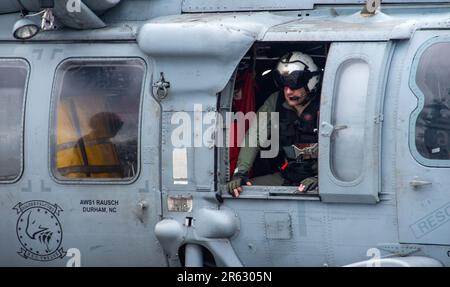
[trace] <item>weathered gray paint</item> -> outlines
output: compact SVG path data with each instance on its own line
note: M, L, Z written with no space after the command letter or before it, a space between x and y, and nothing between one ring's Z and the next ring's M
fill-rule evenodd
M238 63L255 41L262 38L265 31L272 26L290 20L290 17L277 16L269 13L251 13L238 15L185 15L159 18L145 24L139 31L138 42L141 49L155 60L156 71L155 76L164 71L166 78L172 84L169 97L162 103L164 110L180 110L179 106L186 103L178 100L173 101L174 97L195 96L189 100L206 105L210 104L197 97L214 97L212 104L216 105L215 95L224 89ZM189 104L191 111L193 106ZM181 110L185 110L184 106Z
M24 173L16 183L0 184L0 265L41 266L64 266L69 258L46 263L24 259L18 256L20 246L15 233L17 214L13 207L18 203L37 199L59 204L64 209L59 218L64 231L63 246L65 250L72 247L80 248L83 266L151 266L180 265L178 248L185 244L198 244L210 250L219 266L300 266L346 265L366 260L368 248L378 247L384 256L416 256L393 263L416 265L424 263L450 266L448 222L419 238L415 237L411 226L450 200L447 190L447 168L426 168L414 160L409 149L409 118L416 105L416 99L408 85L413 58L418 47L430 38L440 34L447 35L449 5L390 5L374 18L359 17L360 5L321 6L309 11L309 17L302 11L206 14L181 14L181 1L137 0L123 1L100 17L109 27L96 30L77 31L69 29L42 33L30 41L12 41L11 28L19 17L17 13L0 15L0 57L16 57L26 59L31 67L25 115ZM219 162L219 171L215 169L213 148L188 148L188 185L173 185L171 134L171 116L178 111L193 113L193 104L198 103L213 110L217 109L217 93L222 92L222 112L229 108L233 87L233 75L238 62L255 41L332 41L339 45L354 41L371 48L369 55L384 61L379 63L379 74L386 73L386 79L376 79L373 89L378 91L378 104L384 116L381 137L373 137L371 144L380 158L370 171L376 178L367 186L351 190L353 196L343 194L347 191L341 185L322 187L319 195L297 196L290 187L245 187L242 198L234 199L225 193L220 183L224 183L224 165ZM141 160L139 177L131 184L59 184L51 178L49 170L49 111L54 73L58 64L71 57L140 57L146 62L147 71L143 93L140 146ZM81 213L79 203L80 199L119 199L118 213L98 216ZM168 196L193 196L193 212L174 212L167 209ZM160 101L153 96L151 85L159 79L159 72L164 73L171 86L168 97ZM408 183L417 175L433 182L431 187L413 191ZM391 63L374 48L385 45L375 42L395 43ZM213 172L219 172L219 192L223 192L224 203L220 205L216 198ZM260 9L254 1L239 1L240 7L254 5L251 9ZM198 10L205 11L205 1L197 1ZM12 12L10 7L2 1L0 10ZM211 10L223 11L222 6L215 7L208 1ZM379 202L368 204L367 198L375 199L378 195ZM219 160L224 161L223 150L219 150ZM276 233L274 227L280 223L281 233ZM338 58L331 49L330 60ZM186 217L192 217L191 226L187 224ZM184 7L195 2L184 1ZM225 3L232 8L232 0Z
M96 13L89 8L84 2L80 2L80 12L71 12L67 9L68 1L70 0L61 0L59 1L55 1L55 5L53 10L55 15L58 19L64 26L76 29L94 29L103 28L107 25L98 17Z
M323 83L321 109L321 131L319 135L319 172L322 176L320 182L321 198L326 202L346 202L375 203L379 201L380 183L380 143L381 121L376 121L382 114L381 100L384 96L386 80L386 74L390 66L392 52L394 47L387 42L372 42L368 43L333 43L330 48L330 54L327 61ZM325 130L328 126L332 129L333 117L336 101L340 67L349 60L360 60L368 65L369 75L365 107L360 107L367 112L364 127L364 152L361 166L355 167L361 170L359 176L350 182L341 180L333 173L331 164L333 138L339 137L340 130L330 130L328 134ZM350 156L351 152L347 154L340 154L336 161L346 161L346 157ZM335 125L349 125L347 129L352 129L351 122L345 121L341 123ZM349 115L353 110L354 106L348 106Z
M85 6L87 7L96 13L102 13L107 10L112 8L121 2L121 0L82 0L80 3L81 6ZM23 9L17 0L4 0L0 5L0 13L6 13L18 11L18 10ZM28 9L28 11L39 11L40 7L40 0L19 0L25 9ZM67 5L68 0L59 0L55 2L55 6L63 4L63 5ZM69 4L74 4L69 2Z
M19 3L15 0L6 0L1 2L0 3L0 13L9 13L17 11L21 8L20 7Z
M444 166L441 160L441 168L429 166L429 162L421 162L413 157L415 136L411 131L415 126L415 117L411 116L418 110L418 95L413 94L411 81L415 78L415 74L417 67L418 53L420 48L433 43L450 41L450 31L419 31L414 35L409 48L405 55L405 61L411 65L411 69L403 68L400 88L402 92L398 97L399 106L398 115L398 132L396 140L396 145L398 153L396 159L398 182L397 181L399 225L399 240L403 243L416 243L450 245L448 216L444 212L444 222L439 221L432 215L442 207L450 205L450 199L448 193L448 166ZM431 184L413 188L410 183L414 180L420 180L430 182Z
M159 174L159 125L160 109L158 104L151 96L148 85L152 69L151 63L147 62L144 91L142 95L142 134L152 134L152 137L144 137L140 140L142 153L146 151L153 153L141 157L151 157L153 161L140 163L140 176L135 182L126 185L104 184L59 184L52 180L49 169L49 121L53 79L57 65L69 57L105 57L104 51L108 49L108 57L133 57L148 58L138 49L136 44L97 44L98 49L91 49L91 45L77 44L41 44L23 45L1 43L0 48L0 57L17 57L26 59L32 68L28 89L25 119L25 165L22 178L14 184L2 184L0 197L1 217L11 219L0 221L2 232L0 239L1 252L0 265L15 266L25 265L32 266L42 265L42 262L23 259L16 253L20 250L15 231L16 227L17 214L13 207L20 202L32 200L44 200L52 204L56 203L63 209L59 217L63 232L63 247L65 251L70 248L78 248L82 255L82 266L124 266L128 265L145 266L160 266L165 264L164 256L153 233L154 226L159 218L160 210ZM112 199L119 200L118 213L102 214L82 213L80 202L84 199ZM48 262L44 266L64 266L69 258ZM137 204L142 201L150 203L141 215Z
M408 39L413 32L416 21L414 20L391 17L381 12L372 17L366 18L358 12L354 14L349 15L330 17L318 17L314 19L307 17L281 25L275 26L268 30L263 41L292 41L296 40L313 41L334 41L338 40L353 41L384 41L392 39ZM315 33L319 30L323 31L323 33Z
M183 12L214 12L245 11L277 10L296 10L313 9L317 5L330 5L357 4L361 5L367 1L364 0L300 0L302 1L294 0L275 1L269 0L249 0L245 1L233 0L228 1L214 0L185 0L183 3ZM440 3L440 0L383 0L381 4L385 4L424 3L428 4L431 3Z

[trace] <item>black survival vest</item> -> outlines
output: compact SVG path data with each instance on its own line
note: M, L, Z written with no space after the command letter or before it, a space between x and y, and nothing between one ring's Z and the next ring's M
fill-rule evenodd
M305 178L313 176L317 174L317 160L304 160L300 162L296 160L293 151L292 145L310 144L318 142L318 128L320 101L316 96L299 117L296 111L291 109L287 109L283 106L284 100L284 96L280 93L276 105L276 110L279 114L279 143L280 151L277 159L277 163L280 168L280 172L285 180L285 185L298 185Z

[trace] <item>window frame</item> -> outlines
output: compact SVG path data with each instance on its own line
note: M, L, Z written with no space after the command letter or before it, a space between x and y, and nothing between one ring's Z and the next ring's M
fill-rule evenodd
M417 71L418 71L420 61L427 50L432 46L436 44L444 43L448 43L450 46L450 37L434 37L420 45L414 55L409 77L409 87L411 91L417 100L417 104L416 108L411 112L409 123L409 148L412 155L415 160L420 164L424 166L431 167L450 167L450 159L445 160L441 159L430 159L423 156L418 150L416 144L416 126L418 118L424 107L425 101L425 94L421 90L416 82Z
M232 175L229 172L230 164L229 147L224 146L222 147L215 147L217 155L216 163L217 162L216 170L219 175L217 181L219 186L218 191L221 197L226 199L247 200L262 200L275 201L279 200L298 201L321 201L320 194L319 192L309 193L296 193L298 186L268 185L263 185L241 186L249 192L242 192L238 198L236 198L227 191L226 183L231 179ZM223 113L231 112L237 73L237 68L236 68L228 83L220 93L220 99L218 103L218 113L222 115L223 119L227 118ZM322 91L317 97L322 98ZM227 123L223 123L224 128ZM323 86L323 82L319 83Z
M142 57L136 56L131 57L69 57L62 60L57 66L54 73L51 97L48 139L48 168L50 177L58 184L62 184L71 185L75 184L80 185L129 185L137 181L140 177L142 167L141 164L141 140L142 126L143 106L145 99L145 83L147 76L147 62ZM59 100L59 95L56 94L61 83L57 80L63 79L66 71L63 71L62 77L57 74L64 66L71 62L86 62L93 61L104 64L122 61L135 61L139 63L143 69L141 89L140 90L139 99L137 129L137 155L136 160L137 162L136 173L134 177L128 179L116 178L89 178L91 179L81 178L76 179L72 178L63 179L55 175L53 165L54 165L55 143L56 132L57 110L56 110Z
M19 172L15 178L10 180L0 180L0 184L11 184L16 183L22 178L25 167L24 158L25 150L24 152L25 140L25 119L26 107L28 91L29 83L31 72L31 65L27 59L18 57L16 58L5 57L0 57L0 68L2 63L8 61L16 61L24 63L27 70L23 95L21 114L22 112L20 127L19 125L20 130L19 135L20 133L20 138L19 142L20 146L20 167Z
M331 125L340 126L335 124L335 118L338 100L340 95L338 89L341 84L343 69L349 63L358 61L364 63L368 69L368 80L366 88L365 101L365 105L364 110L366 114L369 112L368 105L370 82L373 77L369 59L365 55L359 54L349 55L343 58L337 68L332 90L331 117ZM362 157L359 175L351 180L344 180L335 172L334 167L335 169L333 158L335 151L333 151L333 146L335 145L334 138L336 132L340 130L333 130L330 135L329 158L330 175L329 178L331 180L337 185L345 187L350 187L355 186L361 183L366 175L366 167L367 155L362 152ZM368 135L366 130L367 126L367 116L363 123L364 130L363 135L363 150L364 148L364 144L367 140ZM352 126L344 128L352 128Z

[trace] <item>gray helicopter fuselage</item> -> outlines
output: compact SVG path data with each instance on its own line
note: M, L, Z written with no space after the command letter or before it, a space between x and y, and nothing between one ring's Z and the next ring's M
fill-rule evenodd
M55 8L57 29L41 32L30 40L16 40L11 32L22 7L12 0L0 3L0 232L0 266L204 266L372 266L450 266L450 137L448 101L450 86L450 4L439 1L383 1L380 9L372 14L361 14L362 1L313 0L301 1L245 1L161 0L83 1L82 10L75 16ZM228 148L214 145L217 138L204 132L209 126L216 132L224 128L216 122L204 123L211 113L222 116L231 111L238 68L243 59L265 62L275 59L260 51L299 49L314 51L321 51L314 55L323 65L319 130L319 185L317 193L299 194L291 186L246 186L240 198L234 198L226 192L226 182L230 179ZM121 179L63 177L58 155L63 135L60 105L68 98L86 98L77 109L79 117L95 106L90 87L101 90L107 102L102 112L117 109L125 123L117 134L117 145L128 153L127 175ZM192 120L191 146L177 147L173 146L173 135L179 127L178 117L181 112ZM38 1L21 1L33 13L39 11ZM83 137L83 132L75 127L74 133Z

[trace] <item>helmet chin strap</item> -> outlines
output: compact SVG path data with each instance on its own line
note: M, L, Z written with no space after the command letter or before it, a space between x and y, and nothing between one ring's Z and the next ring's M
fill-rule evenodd
M314 97L313 92L312 94L308 87L309 86L306 86L304 87L307 93L307 94L304 98L300 104L300 105L304 106L305 105L313 99Z
M303 106L305 105L309 102L314 98L314 95L310 92L308 87L306 86L302 88L306 89L305 90L307 94L306 95L301 102L300 102L297 104ZM298 98L300 97L296 97L294 98Z
M315 93L309 92L309 90L307 95L300 104L300 105L304 106L305 105L309 102L311 102L315 98L317 94Z
M308 95L298 104L302 106L303 106L307 104L311 99L312 98Z

